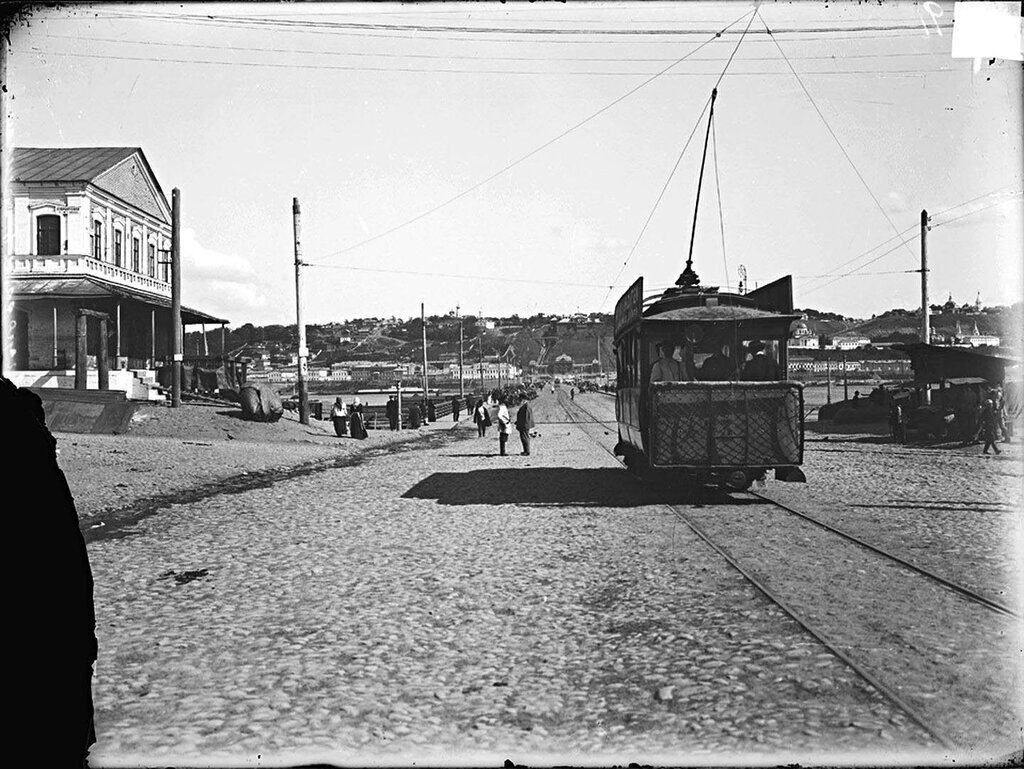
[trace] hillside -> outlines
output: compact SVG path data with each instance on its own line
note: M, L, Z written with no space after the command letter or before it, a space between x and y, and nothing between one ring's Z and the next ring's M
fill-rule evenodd
M482 320L472 316L458 318L453 315L427 317L427 354L430 361L454 362L458 360L460 323L463 331L463 360L470 366L482 358L493 361L499 354L523 367L531 361L553 362L558 356L567 355L577 364L588 364L598 359L607 368L612 360L612 318L607 314L592 313L569 318L540 314L525 318L515 316ZM419 317L406 320L369 318L347 322L307 326L307 338L312 357L310 364L323 366L350 360L373 360L422 361L423 328ZM814 336L829 339L841 333L858 333L877 343L910 342L920 339L920 314L914 310L896 308L868 319L851 318L807 307L794 311ZM957 334L979 333L1000 336L1003 347L1020 348L1024 334L1024 305L1019 302L1010 307L973 308L969 307L932 306L931 324L936 336L950 338ZM276 325L257 327L247 324L227 332L223 351L219 332L209 333L207 342L210 355L228 354L252 358L269 355L273 365L287 363L297 347L296 326ZM190 332L185 339L185 352L198 354L202 348L200 334Z

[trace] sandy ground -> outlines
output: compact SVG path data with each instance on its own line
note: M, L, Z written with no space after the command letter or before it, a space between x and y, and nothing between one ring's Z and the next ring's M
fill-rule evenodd
M138 409L128 432L122 435L56 433L60 466L67 477L80 518L88 519L104 512L126 508L148 500L256 474L270 473L299 465L329 461L451 428L455 422L445 419L415 430L391 431L371 431L365 441L335 436L331 422L311 420L310 425L302 425L291 411L275 424L244 421L240 410L228 404L221 406L185 404L176 409L161 405L143 405Z

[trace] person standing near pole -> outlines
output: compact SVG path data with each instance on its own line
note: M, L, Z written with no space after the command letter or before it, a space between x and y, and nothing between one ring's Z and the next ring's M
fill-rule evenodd
M531 440L531 432L535 425L531 407L528 400L524 399L517 412L516 423L516 427L520 437L523 449L522 455L526 456L530 456Z

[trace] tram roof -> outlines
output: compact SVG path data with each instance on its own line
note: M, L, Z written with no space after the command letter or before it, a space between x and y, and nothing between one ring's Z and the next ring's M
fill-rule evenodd
M744 321L748 323L760 321L771 322L787 321L792 322L800 319L801 315L776 313L749 307L730 305L704 305L685 307L678 307L658 311L658 306L654 305L645 311L643 317L644 322L666 321L701 322L727 322Z

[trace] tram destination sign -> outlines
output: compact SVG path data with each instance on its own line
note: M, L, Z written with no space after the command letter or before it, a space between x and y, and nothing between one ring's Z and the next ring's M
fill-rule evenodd
M642 275L628 288L616 304L614 315L615 334L641 319L643 307L643 280Z

